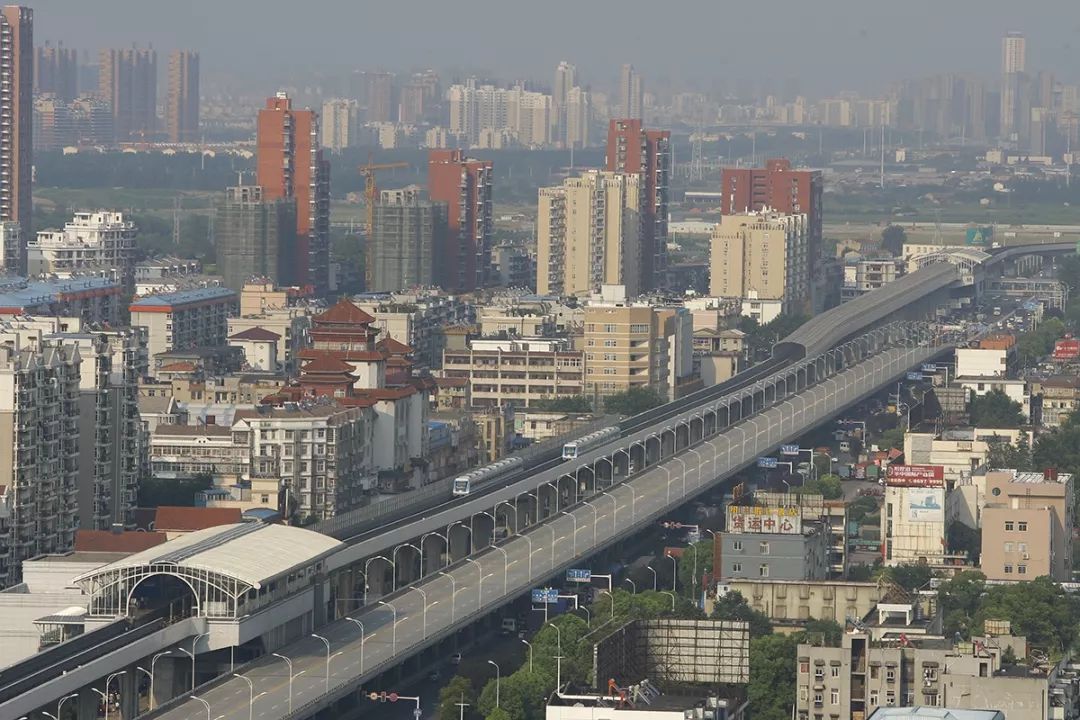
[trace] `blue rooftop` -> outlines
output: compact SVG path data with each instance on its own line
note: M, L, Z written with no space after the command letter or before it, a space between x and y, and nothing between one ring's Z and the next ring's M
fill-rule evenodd
M0 307L13 307L30 309L56 302L62 294L73 293L121 287L119 282L108 278L92 277L70 279L28 280L10 276L5 278L0 278Z
M236 293L231 289L223 287L205 287L143 297L131 303L132 307L152 307L190 303L232 297L237 297Z

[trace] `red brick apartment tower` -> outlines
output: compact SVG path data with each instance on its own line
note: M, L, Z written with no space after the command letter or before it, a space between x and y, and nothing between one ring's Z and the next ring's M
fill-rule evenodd
M33 10L22 6L5 6L0 11L0 105L0 116L4 129L0 134L0 220L20 222L23 242L19 250L19 267L12 270L25 272L26 264L25 240L31 233L33 71L34 61L33 38Z
M609 124L606 153L606 171L641 175L643 179L641 183L641 273L640 286L644 291L665 286L666 260L666 245L668 230L668 197L671 162L670 132L643 130L641 119L612 119Z
M760 210L766 207L790 214L806 214L808 218L810 270L812 278L820 262L822 235L822 176L820 171L792 170L789 160L784 159L769 159L765 168L724 168L722 172L722 187L721 214L728 215Z
M450 150L433 150L429 152L428 187L429 200L448 203L448 229L445 247L436 250L436 276L441 288L451 292L470 292L485 286L490 270L493 227L492 208L493 166L492 161L483 161L465 157L460 149Z
M267 99L266 107L259 111L257 122L257 184L263 186L263 199L294 198L296 203L297 232L296 253L293 264L293 274L287 283L311 287L315 295L326 295L329 288L329 163L324 158L318 141L319 129L318 113L310 110L294 110L286 93L278 93L275 97Z

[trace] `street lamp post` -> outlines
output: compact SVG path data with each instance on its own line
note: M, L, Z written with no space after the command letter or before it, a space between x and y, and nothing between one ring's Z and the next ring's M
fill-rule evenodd
M419 568L420 578L423 579L423 555L421 550L415 545L411 543L402 543L395 547L392 553L392 559L394 567L392 588L395 592L397 589L397 573L396 569L397 555L398 551L403 547L408 547L414 549L418 553L419 559Z
M422 595L422 639L426 640L427 636L426 620L427 614L428 604L426 592L422 589L416 586L413 590L414 590ZM438 603L437 599L433 604L433 605Z
M478 561L472 558L465 558L465 562L473 563L477 568L479 580L478 581L478 612L482 605L482 585L484 577L483 574L483 567Z
M632 590L632 594L636 594L637 592L636 588L636 584L632 579L628 578L624 578L624 582L625 582L631 585Z
M658 588L658 578L656 570L651 566L646 566L646 569L652 573L653 577L653 591L656 592Z
M508 571L509 563L507 550L500 546L494 546L494 549L502 553L504 560L504 595L506 595L508 591Z
M444 541L444 545L446 552L446 562L444 563L444 567L450 565L450 560L449 541L446 535L443 534L436 531L430 531L421 536L420 542L419 544L422 552L426 538L432 535L435 535ZM423 556L421 551L421 565Z
M578 527L577 523L576 518L573 514L562 510L562 514L568 517L572 520L574 527L572 542L573 553L576 557L577 554L576 549L576 540L578 532Z
M364 673L364 653L366 636L365 635L365 629L363 623L359 620L347 617L345 619L355 624L360 629L360 673Z
M529 668L529 672L532 673L533 671L533 648L531 643L523 638L521 640L528 648Z
M676 600L676 596L674 592L666 591L661 591L661 594L670 595L672 602L672 612L676 611L675 610Z
M614 597L611 591L605 590L601 590L599 594L606 594L610 596L611 602L610 616L611 620L614 620Z
M595 545L597 541L598 517L598 511L596 507L587 501L582 501L582 504L588 507L592 512L594 516L593 537L593 544Z
M155 668L156 663L160 657L173 654L171 650L167 650L156 654L152 657L151 666L149 674L150 678L150 696L148 706L150 710L154 709L155 704L154 695L154 690Z
M369 566L371 562L381 559L391 565L394 578L394 583L396 583L396 566L394 562L382 555L377 555L366 560L364 566L364 585L363 602L366 606L369 587Z
M331 647L329 639L323 636L313 633L312 632L312 637L319 639L325 644L326 650L326 691L329 692L330 684L330 666L331 660L341 654L340 651L331 655Z
M295 678L303 674L307 670L303 670L295 674L293 672L293 663L290 658L278 653L270 653L274 656L286 662L288 669L288 709L291 714L293 707L293 685Z
M673 565L673 572L672 591L676 591L677 577L677 560L674 556L670 554L666 556L672 561Z
M451 610L451 620L452 624L456 622L456 596L457 592L456 585L456 581L452 574L441 571L437 574L445 577L450 581L452 589L451 596L451 601L452 605Z
M397 612L395 607L390 603L385 601L379 600L378 603L391 609L392 615L392 651L396 656L396 640Z
M195 649L200 639L204 637L208 637L210 633L202 633L195 636L192 643L192 649L190 652L183 648L178 648L179 651L188 655L191 659L192 670L191 687L191 692L194 692L196 687L196 656Z
M202 698L192 695L193 699L198 701L204 705L206 709L207 713L207 720L211 720L211 707L208 701Z
M249 720L253 719L254 698L255 700L253 680L243 675L237 673L233 673L233 676L245 682L249 688Z
M529 581L531 581L532 577L532 568L533 546L531 538L526 534L519 534L519 537L525 540L528 544L529 551L527 564Z
M500 708L500 691L501 673L499 665L491 660L487 660L488 663L496 668L496 708Z

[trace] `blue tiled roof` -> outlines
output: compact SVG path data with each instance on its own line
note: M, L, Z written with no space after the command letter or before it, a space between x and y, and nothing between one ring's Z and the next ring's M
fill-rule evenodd
M0 306L7 307L33 308L57 301L61 294L113 288L120 288L120 283L111 279L95 277L27 281L21 278L9 277L0 279Z
M205 287L143 297L131 303L132 307L152 307L190 303L238 296L233 290L223 287Z

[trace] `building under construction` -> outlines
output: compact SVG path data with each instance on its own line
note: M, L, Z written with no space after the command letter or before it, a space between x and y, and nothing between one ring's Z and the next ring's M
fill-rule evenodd
M266 278L276 286L288 286L295 282L292 261L295 253L296 237L296 219L295 198L265 199L261 185L229 187L216 208L214 227L218 262L228 288L240 291L249 279L256 276Z
M448 224L448 208L446 203L429 201L421 198L421 189L417 186L409 186L401 189L382 191L374 206L373 225L366 252L367 292L393 292L412 287L433 285L433 258L446 241Z

